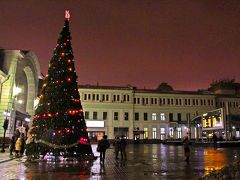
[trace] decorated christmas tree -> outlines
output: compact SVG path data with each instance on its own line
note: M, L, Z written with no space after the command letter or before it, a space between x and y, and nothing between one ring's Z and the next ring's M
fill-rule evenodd
M64 26L59 36L56 48L54 50L49 66L48 73L45 78L44 83L39 98L39 102L35 112L31 134L34 140L29 147L27 155L32 156L33 151L37 151L44 155L48 153L56 156L73 157L82 157L86 155L93 155L90 143L89 144L88 134L83 111L78 90L77 77L74 64L74 58L71 43L71 35L69 29L69 22L70 16L69 11L65 11L65 21Z

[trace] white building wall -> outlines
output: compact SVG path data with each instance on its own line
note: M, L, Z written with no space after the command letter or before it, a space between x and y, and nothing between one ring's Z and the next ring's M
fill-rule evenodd
M108 112L108 118L105 122L105 132L112 140L114 137L114 128L128 128L128 138L133 140L134 136L133 132L137 127L141 131L148 127L148 139L152 139L152 127L157 129L156 135L159 140L161 137L161 128L165 128L165 138L169 138L169 129L170 127L174 128L174 138L178 138L177 132L177 128L182 128L180 133L182 137L186 134L188 127L188 121L190 122L194 117L212 110L216 109L216 102L217 97L213 94L207 94L195 92L185 92L187 91L180 92L176 91L170 92L159 92L152 90L140 90L124 87L118 87L84 86L79 88L81 95L81 99L84 111L89 111L91 116L93 111L101 112ZM108 94L109 98L108 101L104 100L94 100L84 99L84 97L89 94L99 94L99 98L104 94ZM113 120L114 112L119 112L119 120ZM129 112L129 119L124 121L124 113ZM152 113L157 113L157 119L152 121ZM165 113L165 120L160 120L160 113ZM148 113L148 120L144 122L144 112ZM129 101L124 101L124 95L129 95ZM181 122L178 124L178 113L181 114ZM139 113L139 120L135 120L135 113ZM172 121L169 116L170 112L174 115ZM238 97L231 100L240 102ZM236 106L233 110L240 114ZM192 132L192 137L197 133ZM143 138L143 134L141 134L139 138ZM116 99L118 95L120 99ZM149 101L146 103L146 98ZM115 101L114 102L114 94L115 95ZM133 102L135 98L136 103ZM165 102L163 104L163 98Z

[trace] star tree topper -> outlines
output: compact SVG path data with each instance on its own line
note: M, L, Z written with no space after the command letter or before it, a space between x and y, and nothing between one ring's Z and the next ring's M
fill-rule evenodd
M65 10L65 17L69 22L70 16L70 11L69 10Z

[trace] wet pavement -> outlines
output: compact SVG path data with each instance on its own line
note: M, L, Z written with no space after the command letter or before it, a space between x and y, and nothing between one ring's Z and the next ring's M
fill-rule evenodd
M127 160L115 160L113 147L107 150L105 164L104 166L100 165L99 158L96 161L74 162L63 161L59 162L40 162L30 163L26 162L26 157L11 159L9 157L9 153L7 152L0 154L0 172L1 176L0 179L22 179L20 180L29 179L88 179L99 180L106 179L115 180L122 179L127 180L162 179L195 179L211 172L211 171L221 169L222 167L240 159L240 153L239 148L220 148L216 149L209 147L191 147L191 155L189 164L184 161L183 151L183 147L179 146L158 144L129 144L127 147ZM96 146L94 143L92 146L95 156L99 156L99 154L96 150Z

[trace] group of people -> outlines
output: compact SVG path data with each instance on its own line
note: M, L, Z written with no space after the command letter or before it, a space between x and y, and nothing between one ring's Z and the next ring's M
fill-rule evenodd
M127 143L125 137L126 136L120 136L122 137L116 136L114 141L113 144L115 152L115 158L118 159L119 153L120 151L121 156L121 160L126 160L126 147ZM102 139L102 140L99 141L97 148L97 150L100 154L100 163L104 165L105 159L105 155L106 151L110 146L110 144L108 140L107 139L107 135L104 135Z
M116 136L114 141L113 144L115 151L115 159L119 159L118 156L120 151L121 156L121 160L126 159L126 144L127 146L126 140L124 136L118 137L120 136Z
M19 133L21 132L17 129L14 134L14 136L12 136L12 138L10 142L10 156L13 156L13 152L15 152L15 157L19 157L23 156L25 148L25 140L26 138L24 133Z
M119 159L119 152L121 155L121 160L126 159L126 147L127 143L125 137L126 136L120 136L122 137L116 136L114 142L113 140L113 144L115 152L115 158L116 160ZM97 151L100 152L100 163L104 164L105 158L106 148L107 150L110 146L110 144L108 140L106 135L104 135L102 140L100 140L98 144ZM184 137L182 142L183 144L185 160L188 164L189 163L190 153L190 143L189 134L187 133L185 137ZM213 138L214 144L214 148L217 140L216 134L214 132Z

